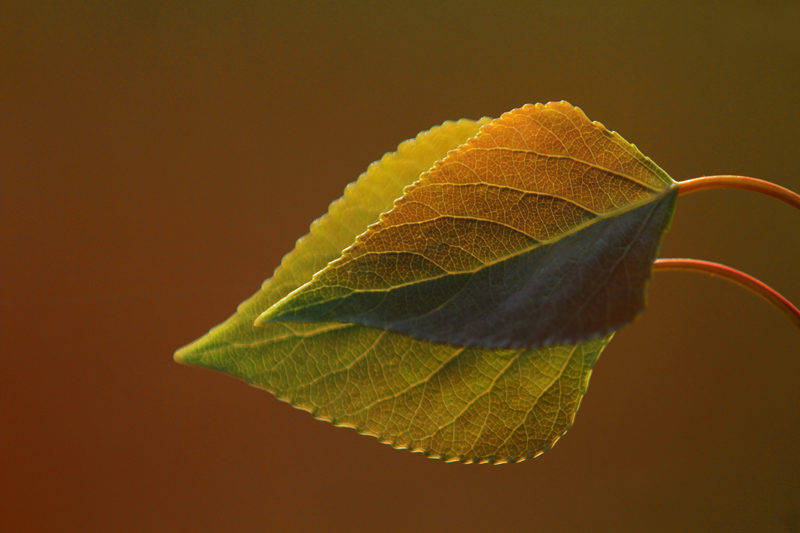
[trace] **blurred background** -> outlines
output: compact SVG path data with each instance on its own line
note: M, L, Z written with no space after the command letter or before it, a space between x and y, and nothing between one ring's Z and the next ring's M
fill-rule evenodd
M10 0L0 6L0 514L7 531L296 531L345 530L421 531L800 531L800 332L772 307L737 286L693 273L658 273L651 285L648 313L620 334L600 358L574 427L551 452L523 464L498 466L447 464L386 446L351 430L336 428L226 375L174 364L171 354L229 316L252 293L348 183L399 142L448 119L492 117L527 103L566 99L629 140L678 180L723 172L755 176L800 191L797 156L800 137L800 4L796 1L732 2L416 2L120 1L43 2ZM704 258L745 270L800 303L800 214L775 200L742 191L713 191L682 198L661 256Z

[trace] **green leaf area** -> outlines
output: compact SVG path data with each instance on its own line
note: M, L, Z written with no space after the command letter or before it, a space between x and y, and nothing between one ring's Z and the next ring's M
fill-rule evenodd
M488 119L477 121L448 122L401 144L398 149L372 165L310 229L258 293L240 305L235 315L174 355L178 362L217 370L233 375L325 420L377 437L380 441L448 461L504 463L531 458L550 448L571 427L595 363L612 335L571 346L552 346L535 349L494 350L438 344L382 329L338 322L271 322L256 328L253 321L266 309L309 280L335 258L384 213L424 171L475 134Z

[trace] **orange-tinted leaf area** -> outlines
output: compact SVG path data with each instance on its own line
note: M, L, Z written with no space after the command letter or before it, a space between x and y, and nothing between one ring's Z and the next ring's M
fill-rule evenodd
M422 175L381 219L311 280L265 312L257 321L337 321L383 328L429 341L484 348L514 348L576 343L603 336L627 324L644 309L646 285L662 236L671 221L677 189L668 174L617 134L586 118L582 111L565 102L526 106L503 115Z
M222 324L175 354L176 361L226 372L337 425L349 426L389 444L449 461L503 463L532 458L551 448L572 424L596 362L615 330L641 310L652 261L675 204L675 183L636 148L565 102L523 107L494 120L448 122L406 142L374 164L319 218L262 288Z

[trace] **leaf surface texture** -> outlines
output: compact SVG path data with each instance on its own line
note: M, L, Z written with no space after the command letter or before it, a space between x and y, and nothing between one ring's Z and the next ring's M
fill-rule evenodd
M272 278L227 321L175 354L179 362L216 369L243 379L323 419L378 437L381 441L450 461L477 462L512 462L532 457L551 447L571 425L597 359L611 336L571 346L553 346L536 349L492 350L438 344L383 329L334 321L298 322L269 322L260 328L252 325L259 314L311 279L313 275L334 260L403 194L403 188L413 183L439 159L477 133L486 120L449 122L400 145L397 151L376 162L331 205L328 214L313 223L309 234L298 241L295 250L286 256Z
M399 332L421 339L461 346L511 349L575 343L602 337L630 323L644 308L646 287L660 241L671 219L678 190L673 179L619 135L588 119L581 110L565 102L526 106L503 115L422 175L384 215L337 258L296 291L263 313L257 321L334 321L367 325Z

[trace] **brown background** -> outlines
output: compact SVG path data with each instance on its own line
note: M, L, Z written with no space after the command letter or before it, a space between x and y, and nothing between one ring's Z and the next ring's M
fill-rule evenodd
M0 8L0 247L0 358L0 520L7 531L455 530L630 531L799 531L800 523L800 333L774 309L738 287L695 274L659 273L651 285L649 310L633 328L622 331L601 358L574 428L550 453L519 465L467 466L428 460L320 421L228 376L175 364L171 353L224 319L261 283L345 185L398 142L447 119L497 115L528 102L566 99L636 144L677 179L720 173L750 174L800 191L800 4L796 2L647 4L614 1L552 4L383 3L198 1L174 2L101 0L93 2L3 2ZM800 303L800 214L772 199L723 190L682 198L662 254L716 260L752 273Z

